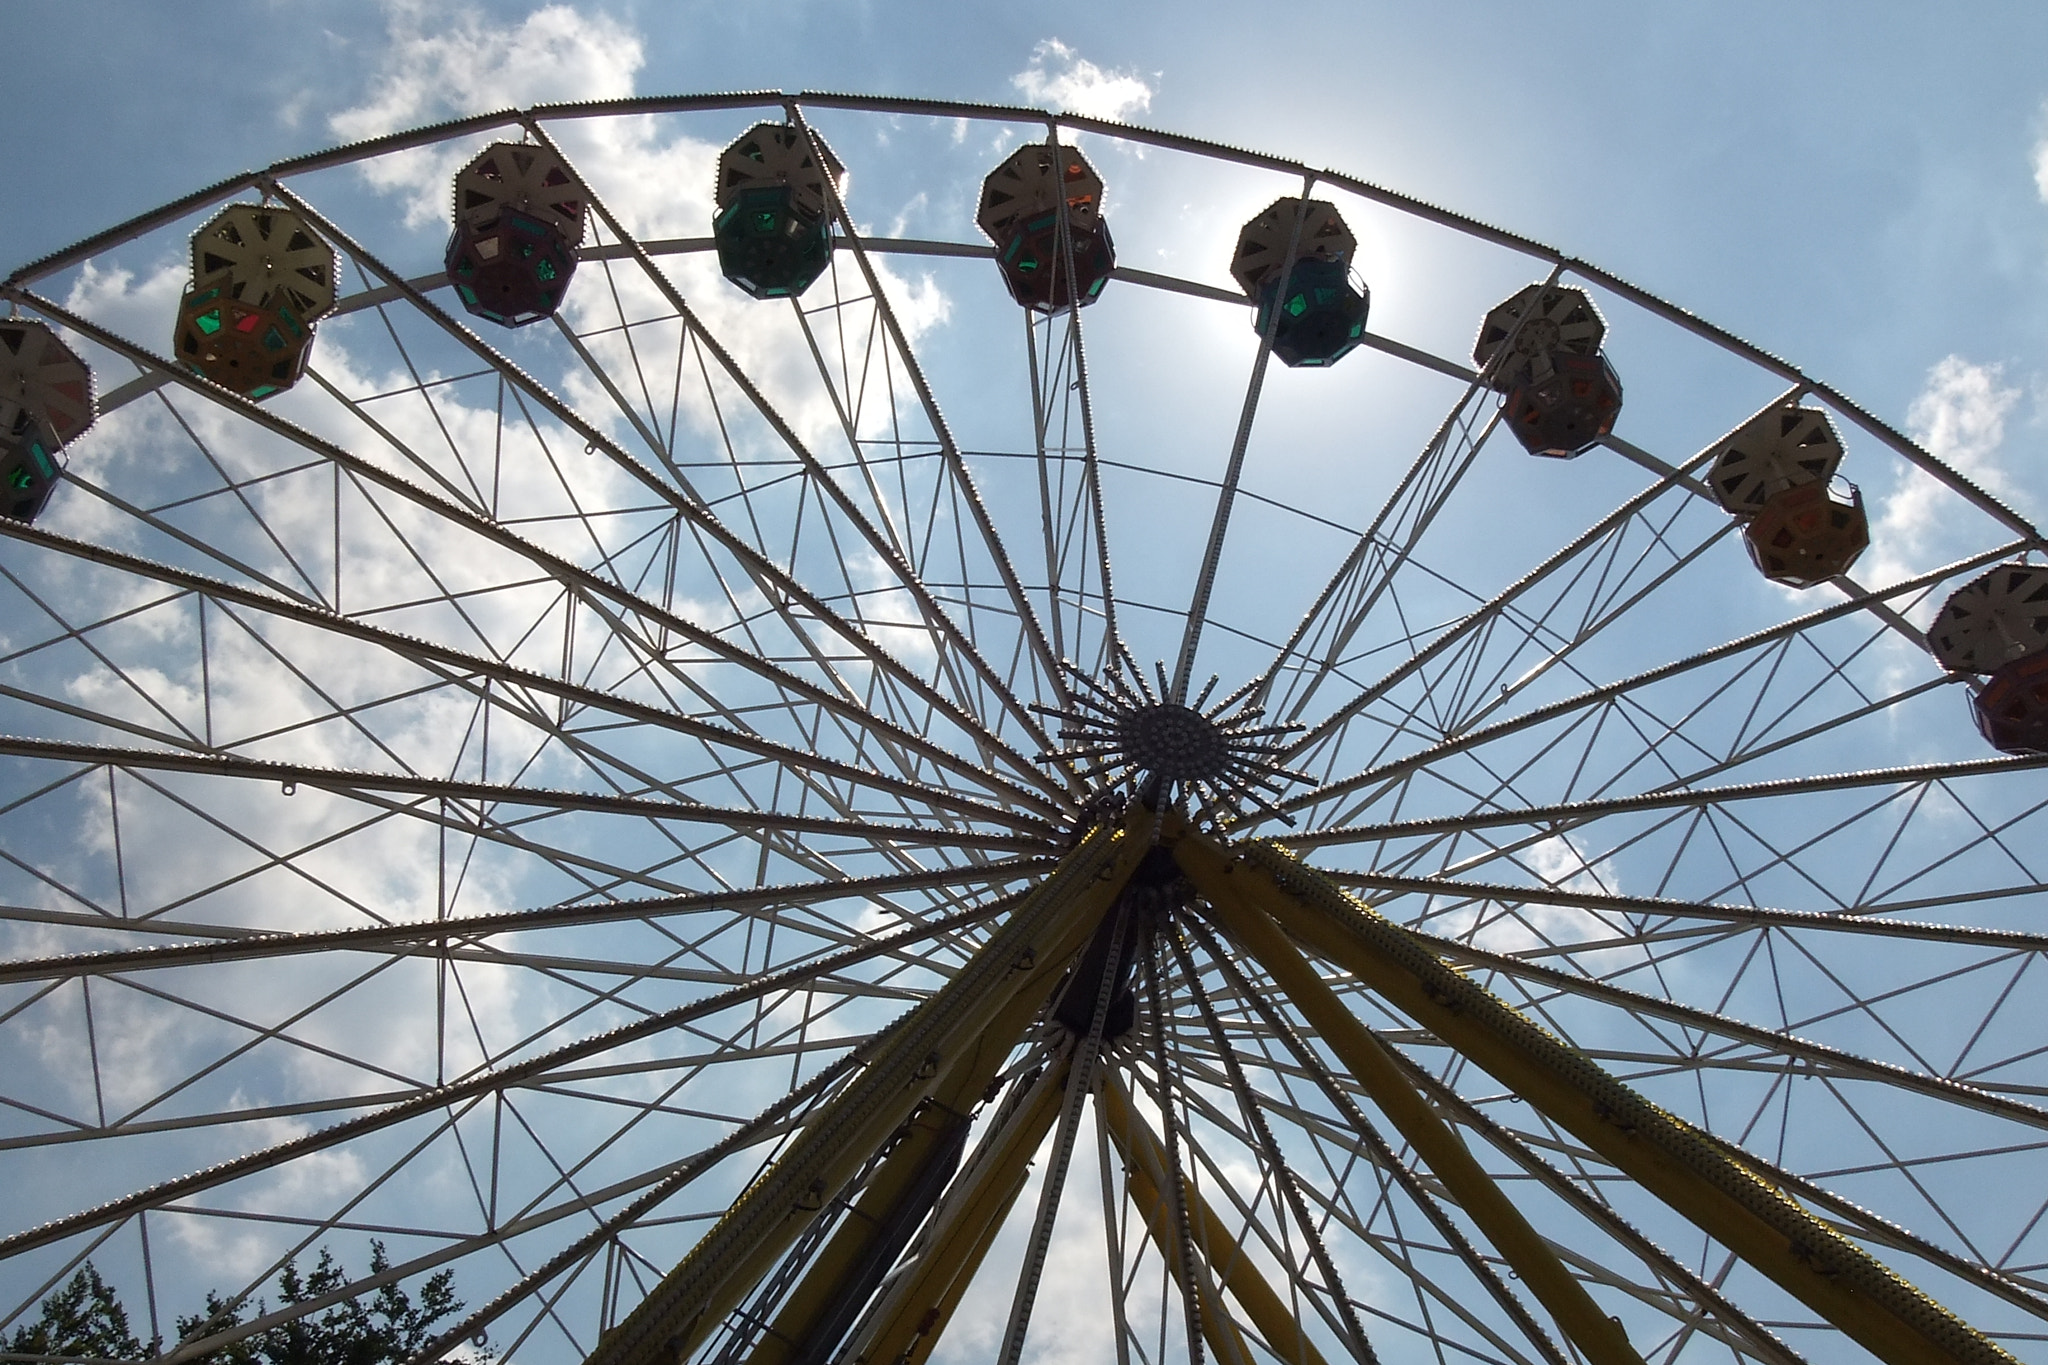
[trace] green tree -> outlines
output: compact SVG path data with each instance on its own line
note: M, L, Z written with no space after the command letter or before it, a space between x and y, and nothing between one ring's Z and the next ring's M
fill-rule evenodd
M127 1315L112 1287L103 1280L94 1266L88 1261L66 1285L50 1294L41 1304L39 1320L17 1328L7 1342L7 1350L12 1353L114 1360L142 1359L144 1350L130 1330Z
M454 1295L452 1270L433 1275L421 1286L417 1303L397 1282L386 1283L371 1295L340 1301L324 1309L265 1328L202 1358L204 1365L401 1365L432 1339L434 1325L464 1307ZM302 1275L295 1262L288 1262L279 1274L280 1309L308 1303L348 1284L353 1276L323 1247L314 1268ZM210 1291L203 1312L178 1319L180 1339L218 1333L243 1321L241 1308L230 1308ZM373 1241L370 1272L374 1277L390 1265L382 1241ZM490 1359L487 1349L483 1355L449 1358L472 1364ZM260 1301L251 1317L260 1318L269 1312L266 1302Z
M359 1298L348 1299L251 1333L201 1358L203 1365L401 1365L433 1339L435 1326L464 1307L454 1294L452 1271L443 1270L420 1285L417 1301L396 1281ZM10 1353L98 1360L142 1360L155 1353L137 1342L116 1292L88 1261L64 1287L44 1299L37 1320L0 1339ZM351 1283L352 1275L323 1247L313 1268L302 1274L294 1260L286 1263L278 1277L280 1309L310 1303ZM178 1318L179 1340L213 1335L269 1313L268 1301L232 1306L209 1290L202 1312ZM483 1365L493 1353L479 1340L479 1353L444 1357L455 1365ZM390 1268L383 1243L373 1240L370 1271L374 1277Z

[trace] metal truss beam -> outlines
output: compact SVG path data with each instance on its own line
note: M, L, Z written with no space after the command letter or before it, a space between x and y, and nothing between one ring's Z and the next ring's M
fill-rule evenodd
M1423 951L1441 958L1489 969L1577 996L1615 1005L1641 1016L1662 1018L1707 1033L1745 1043L1839 1076L1885 1084L2036 1128L2048 1128L2048 1110L1979 1086L1869 1058L1792 1034L1767 1028L1577 973L1567 972L1428 933L1389 925Z
M1045 838L914 825L791 815L769 811L723 808L671 800L449 779L413 774L364 772L215 753L137 749L0 735L0 755L144 770L172 771L270 781L288 788L302 784L343 796L369 791L418 795L481 806L531 806L551 812L580 811L709 824L742 831L769 830L839 836L862 842L981 848L1042 854L1048 848Z
M1920 785L2048 766L2048 755L2018 755L1819 775L1704 788L1681 788L1538 807L1472 811L1464 815L1347 826L1273 836L1272 843L1291 848L1378 841L1507 826L1531 825L1548 827L1570 825L1600 817L1892 785Z
M198 964L214 964L333 951L357 951L439 955L457 943L473 943L495 935L566 926L581 926L716 911L747 913L826 900L875 898L912 891L1030 878L1051 871L1057 861L1043 858L808 884L771 886L689 895L594 902L498 913L300 933L267 933L239 927L124 920L108 915L70 915L57 922L113 932L167 932L219 937L212 941L0 962L0 983L61 979ZM998 914L1007 904L1000 899L973 913L977 920ZM16 918L0 910L0 919Z
M2028 952L2048 951L2048 933L1886 918L1878 908L1861 906L1838 912L1798 911L1747 905L1708 903L1577 891L1565 886L1475 882L1452 878L1408 876L1374 870L1324 873L1339 885L1398 894L1426 896L1456 904L1485 901L1507 904L1544 904L1656 919L1695 919L1744 927L1835 932Z

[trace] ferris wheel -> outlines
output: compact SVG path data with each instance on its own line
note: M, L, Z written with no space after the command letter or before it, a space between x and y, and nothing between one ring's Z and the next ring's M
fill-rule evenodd
M277 1322L450 1270L463 1301L418 1359L488 1346L503 1360L812 1364L1076 1358L1135 1362L2011 1361L2048 1341L2048 853L2048 547L2026 519L1823 382L1593 265L1341 173L1100 119L932 100L770 94L629 100L489 114L320 153L210 187L11 274L0 329L0 908L1 1309L17 1321L90 1260L168 1360L201 1359ZM327 1250L356 1271L379 1269L277 1307L277 1271ZM1879 497L1898 487L1923 513L1909 546Z

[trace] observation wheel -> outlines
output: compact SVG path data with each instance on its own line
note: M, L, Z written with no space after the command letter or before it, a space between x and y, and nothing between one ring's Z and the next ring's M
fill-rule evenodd
M292 160L201 191L8 276L0 335L0 775L1 1310L17 1325L89 1261L120 1292L148 1355L203 1360L284 1322L450 1271L460 1299L415 1357L597 1362L1198 1361L1997 1361L2039 1357L2048 1324L2047 934L2048 570L2036 527L1820 380L1583 261L1342 174L1162 133L1044 111L865 97L769 94L640 100L486 115ZM350 1273L286 1300L276 1276L327 1251Z

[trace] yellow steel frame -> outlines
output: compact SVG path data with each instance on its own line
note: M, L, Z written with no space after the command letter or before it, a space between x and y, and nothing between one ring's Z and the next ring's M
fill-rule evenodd
M670 1365L693 1351L919 1106L930 1100L963 1113L971 1109L1039 1010L1057 979L1125 885L1146 847L1146 838L1125 828L1099 827L1074 848L957 975L882 1036L863 1069L811 1118L775 1162L746 1189L688 1254L623 1322L603 1336L589 1358L590 1365Z
M1227 847L1210 838L1190 834L1175 842L1175 858L1228 933L1256 956L1382 1105L1419 1097L1395 1069L1390 1084L1377 1067L1393 1060L1341 1003L1311 1015L1308 1002L1336 1000L1287 939L1291 938L1355 978L1472 1062L1889 1365L2014 1365L2013 1357L1764 1179L1724 1145L1654 1104L1441 960L1417 940L1278 847L1254 840ZM1591 1356L1597 1327L1562 1298L1555 1302L1529 1273L1543 1258L1526 1263L1499 1236L1515 1237L1511 1222L1487 1234L1544 1301L1566 1334ZM1425 1149L1424 1157L1449 1188L1453 1182ZM1469 1202L1466 1210L1485 1227L1487 1218ZM1346 1033L1365 1037L1339 1048Z
M2013 1357L1805 1209L1735 1150L1659 1107L1438 958L1426 944L1274 845L1252 841L1228 845L1136 805L1122 826L1097 828L1072 849L954 978L869 1044L861 1070L821 1107L646 1300L598 1343L589 1365L671 1365L690 1356L875 1157L860 1194L753 1347L749 1365L789 1365L876 1259L878 1230L910 1216L925 1173L960 1133L1155 839L1168 845L1219 929L1263 969L1532 1292L1590 1365L1642 1365L1641 1357L1408 1076L1402 1061L1358 1018L1308 958L1339 967L1890 1365L2014 1365ZM927 1218L918 1240L856 1329L845 1357L856 1365L924 1365L1015 1202L1035 1153L1059 1115L1072 1059L1063 1054L1013 1099ZM1094 1091L1107 1130L1125 1160L1126 1189L1183 1293L1194 1295L1201 1336L1224 1365L1250 1365L1253 1354L1218 1293L1226 1292L1274 1355L1295 1365L1325 1365L1300 1325L1190 1181L1175 1190L1163 1148L1113 1074ZM1185 1208L1194 1264L1183 1266L1176 1206Z
M1067 1076L1065 1067L1050 1067L1029 1089L1018 1108L978 1149L972 1162L935 1214L913 1260L881 1297L871 1325L862 1333L848 1359L856 1365L922 1365L932 1351L1027 1180L1031 1160L1059 1117Z
M893 1138L886 1155L864 1184L861 1195L779 1309L773 1321L748 1358L751 1365L786 1365L800 1356L815 1331L869 1267L877 1237L895 1214L912 1212L902 1207L914 1195L927 1169L970 1122L971 1115L934 1101L922 1106Z

